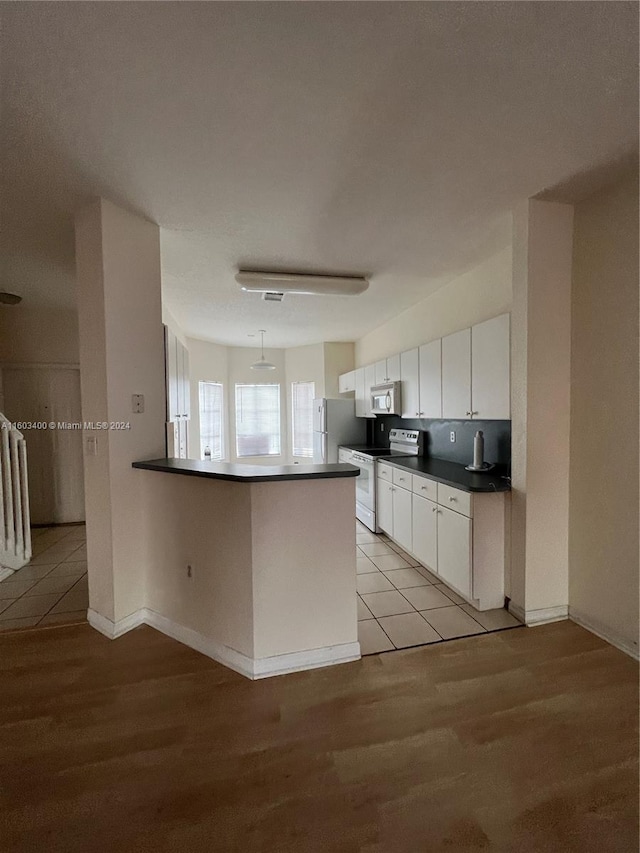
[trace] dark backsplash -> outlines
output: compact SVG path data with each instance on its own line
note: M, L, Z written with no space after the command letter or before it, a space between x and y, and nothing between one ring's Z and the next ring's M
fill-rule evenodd
M486 420L403 419L398 416L379 416L367 421L367 436L368 444L378 447L389 447L389 431L394 428L422 430L427 433L424 455L467 465L473 461L473 442L476 431L482 430L484 435L485 461L507 466L510 471L511 457L511 421ZM450 431L456 431L456 443L450 441Z

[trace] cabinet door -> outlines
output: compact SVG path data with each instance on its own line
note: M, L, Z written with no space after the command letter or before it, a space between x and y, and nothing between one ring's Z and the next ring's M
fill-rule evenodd
M365 417L367 413L365 407L365 381L364 368L359 368L354 371L355 375L355 411L356 417Z
M413 543L412 552L418 560L432 571L437 573L437 506L435 502L414 494L412 502L412 537Z
M338 385L339 393L344 393L353 392L355 389L355 371L351 371L347 373L340 375L338 379Z
M375 384L377 385L385 383L387 378L387 364L386 359L376 363L374 367L375 371Z
M442 418L465 419L471 417L471 329L466 329L459 332L442 338Z
M401 388L402 418L414 418L419 417L419 353L417 348L404 352L400 354Z
M365 386L365 414L370 417L374 417L373 413L371 410L371 388L376 384L375 373L375 365L370 365L364 368Z
M472 520L457 513L439 506L437 510L437 541L438 573L444 581L467 598L471 598L472 540Z
M167 421L175 421L179 414L177 359L177 340L174 334L169 328L165 326L165 366L167 409Z
M378 478L377 483L376 510L376 522L378 527L384 531L393 538L393 496L391 483Z
M401 380L400 353L386 359L387 381L392 382Z
M505 314L472 327L471 334L472 392L471 400L473 416L482 419L501 419L506 420L510 418L510 314Z
M395 541L408 551L412 551L412 493L406 489L397 486L393 486L393 532L392 536Z
M442 418L442 377L441 338L419 347L419 379L420 417L436 419Z

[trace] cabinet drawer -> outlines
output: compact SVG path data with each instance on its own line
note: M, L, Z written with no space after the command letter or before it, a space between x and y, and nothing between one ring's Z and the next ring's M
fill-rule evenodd
M437 500L439 504L455 511L468 517L473 517L472 506L472 495L468 492L453 488L438 482L437 487Z
M412 480L412 474L394 467L392 470L392 480L393 484L409 490L411 490Z
M377 462L377 474L378 478L385 480L392 483L393 477L393 471L392 467L383 463Z
M437 501L437 483L434 481L419 475L412 475L412 491L416 494L424 498L427 498L433 501Z

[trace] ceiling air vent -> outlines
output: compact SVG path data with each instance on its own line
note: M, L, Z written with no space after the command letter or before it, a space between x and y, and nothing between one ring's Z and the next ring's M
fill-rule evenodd
M284 296L284 292L277 292L265 291L262 295L263 300L266 301L278 302L282 302Z

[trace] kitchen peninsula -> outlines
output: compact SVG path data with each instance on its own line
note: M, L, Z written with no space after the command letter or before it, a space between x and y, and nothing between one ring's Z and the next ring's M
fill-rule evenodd
M354 504L354 482L360 471L350 464L263 466L170 459L159 459L132 463L140 472L140 498L145 528L142 532L148 544L145 622L250 678L258 678L354 660L361 656L357 639Z

